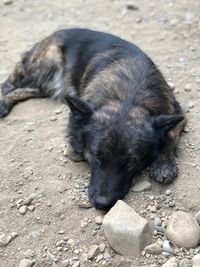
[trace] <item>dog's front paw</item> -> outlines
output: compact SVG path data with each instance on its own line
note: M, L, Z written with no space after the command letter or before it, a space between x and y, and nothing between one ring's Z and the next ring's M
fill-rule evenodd
M0 118L2 118L6 116L7 116L10 111L10 109L11 109L9 104L4 100L0 100Z
M158 182L164 184L172 183L177 176L178 172L178 169L175 160L167 161L168 160L164 161L158 159L154 161L150 167L149 172L149 176Z

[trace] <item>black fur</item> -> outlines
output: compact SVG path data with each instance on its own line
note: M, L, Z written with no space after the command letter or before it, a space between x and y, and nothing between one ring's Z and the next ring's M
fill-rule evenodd
M2 92L4 97L0 102L0 117L5 116L17 102L30 98L30 86L34 91L33 97L55 97L67 102L71 110L69 125L70 141L74 150L85 157L91 168L91 179L89 189L89 195L92 202L97 208L108 209L119 199L123 198L129 190L134 175L150 165L150 176L161 183L170 183L177 175L177 168L174 157L174 150L185 123L185 119L182 113L180 106L162 75L150 58L135 45L113 35L84 29L71 29L57 32L37 44L24 55L21 63L17 65L13 73L2 86ZM24 95L18 93L19 87L24 89ZM25 88L29 86L29 94Z

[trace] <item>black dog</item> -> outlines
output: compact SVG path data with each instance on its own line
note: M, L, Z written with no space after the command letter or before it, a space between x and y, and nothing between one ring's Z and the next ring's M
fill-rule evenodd
M40 97L49 97L58 98L67 102L71 110L69 126L71 137L71 145L76 152L84 156L91 168L91 177L89 189L90 200L97 208L106 209L110 208L118 199L122 199L128 192L134 175L150 165L149 173L152 178L164 184L172 182L177 175L178 170L175 162L174 151L186 121L182 111L171 90L160 72L148 56L136 46L124 40L109 34L83 29L71 29L59 31L35 45L30 51L26 52L22 59L13 72L2 86L3 98L0 102L0 117L6 116L14 105L18 102L29 98Z

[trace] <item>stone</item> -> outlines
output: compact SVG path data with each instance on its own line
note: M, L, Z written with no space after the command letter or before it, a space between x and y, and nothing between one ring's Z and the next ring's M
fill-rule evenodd
M102 216L99 216L95 217L95 222L96 224L101 225L103 221L103 217Z
M196 254L192 259L192 261L193 267L200 267L200 254Z
M198 224L200 225L200 211L195 214L195 218Z
M172 258L171 258L166 262L161 266L163 267L178 267L178 263L176 258L174 257Z
M97 256L99 252L99 246L97 245L93 245L89 247L88 255L88 259L90 259L90 260Z
M146 253L158 255L162 252L162 249L157 243L153 243L149 245L144 248L144 250Z
M125 256L129 256L138 257L141 253L144 248L152 242L153 231L153 227L147 220L143 218L139 215L130 207L123 201L119 200L104 217L103 222L103 228L107 239L112 248L117 252Z
M73 161L78 162L84 161L84 159L80 154L76 153L70 145L68 145L64 150L64 155L68 157Z
M67 259L61 262L61 267L66 267L70 266L70 261Z
M29 208L25 205L21 206L19 209L19 213L23 215L25 215L28 209Z
M29 259L22 259L20 262L19 267L31 267L34 263L34 261Z
M187 85L186 83L184 90L187 92L193 91L191 90L198 91L199 90L199 86L195 83L189 83Z
M11 235L1 234L0 237L0 247L4 247L8 245L9 242L11 241L12 237Z
M31 234L32 238L38 240L40 237L40 233L37 231L32 231Z
M18 233L16 232L12 232L11 235L12 239L15 239L18 235Z
M9 5L13 4L13 1L11 0L4 0L3 3L5 5Z
M132 191L135 192L140 192L148 190L150 190L152 186L150 182L146 181L142 181L138 183L133 187Z
M77 261L73 263L72 267L79 267L80 265L80 263L81 262Z
M169 81L168 84L172 91L173 90L175 89L175 84L173 82Z
M165 195L168 196L172 194L172 190L171 189L167 189L165 192Z
M185 212L179 211L174 213L173 213L169 220L167 224L166 235L170 241L174 243L179 247L189 248L193 248L197 246L200 239L200 228L198 224L194 218L189 214Z
M183 259L179 262L179 267L193 267L192 264L192 263L189 259L185 258Z
M162 248L163 250L164 251L168 253L173 254L175 253L173 244L168 240L164 240Z
M99 251L102 253L105 251L106 245L103 243L102 242L99 246Z

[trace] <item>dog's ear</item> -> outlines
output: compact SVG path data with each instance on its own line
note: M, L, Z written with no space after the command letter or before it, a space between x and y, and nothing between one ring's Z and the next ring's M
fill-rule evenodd
M164 134L171 130L179 123L184 119L184 116L182 115L161 115L157 117L153 120L153 127L158 130L162 132Z
M78 114L84 116L88 116L92 115L93 111L93 109L92 105L76 96L71 96L67 95L65 99L72 113Z

